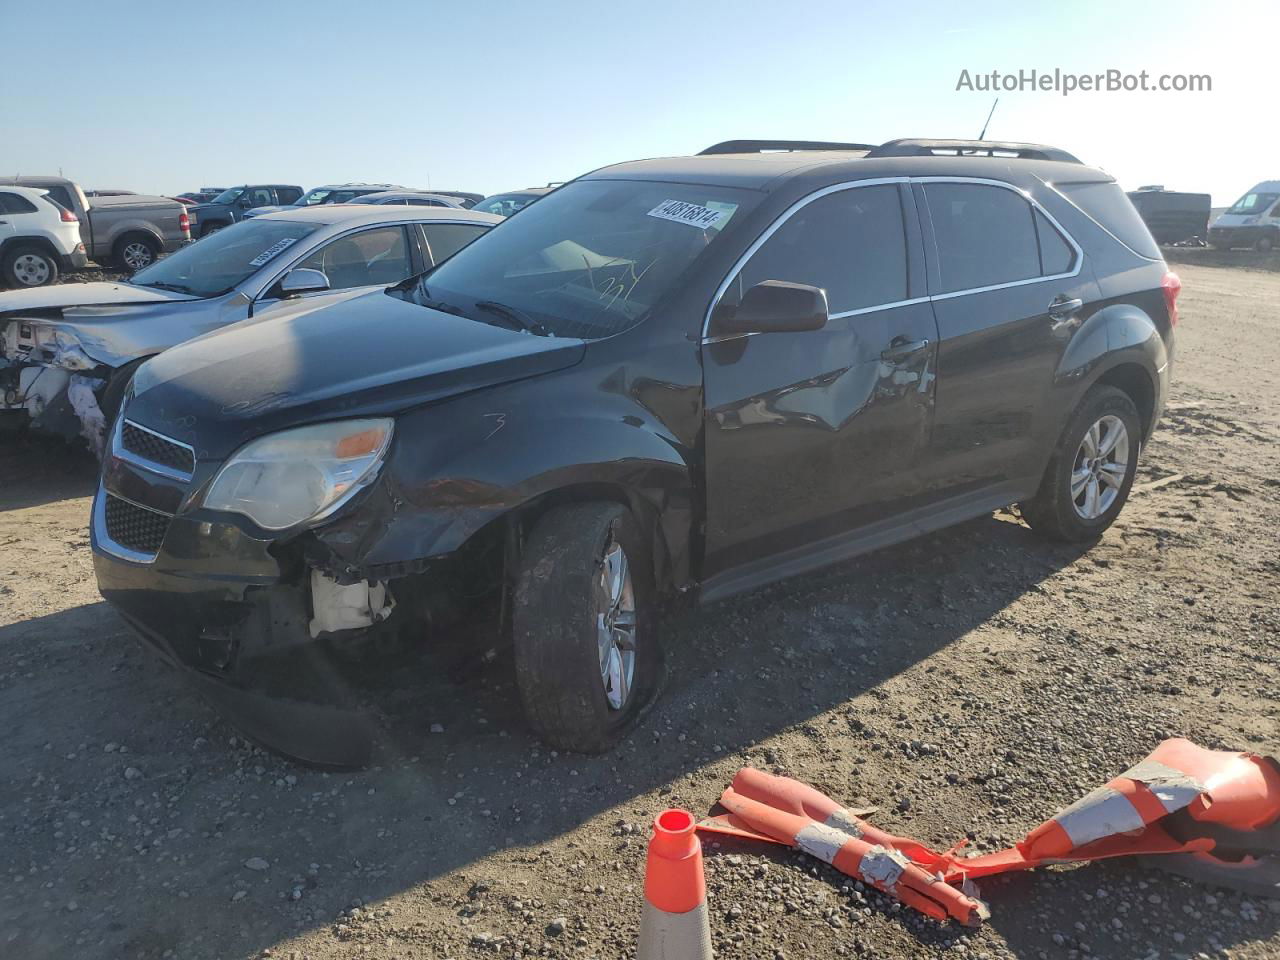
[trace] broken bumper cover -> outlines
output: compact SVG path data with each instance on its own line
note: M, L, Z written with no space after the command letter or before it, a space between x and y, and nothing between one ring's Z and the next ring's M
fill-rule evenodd
M305 594L286 574L270 551L270 543L249 537L233 526L204 523L179 516L170 519L161 549L152 557L123 546L107 535L105 491L101 486L94 502L91 538L98 590L149 647L175 667L198 692L250 737L278 752L307 763L338 767L358 767L369 763L375 738L374 724L352 703L349 692L328 670L329 688L321 690L298 680L308 672L300 661L312 642L306 628Z

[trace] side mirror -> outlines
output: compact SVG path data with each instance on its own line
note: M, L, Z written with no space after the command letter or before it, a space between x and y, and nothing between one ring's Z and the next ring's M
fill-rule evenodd
M279 283L280 297L288 297L302 294L322 291L330 289L330 281L326 274L318 270L303 268L296 268L284 276Z
M828 320L828 305L825 290L814 286L777 280L766 280L750 288L737 306L719 305L713 315L710 333L713 337L748 333L812 331L823 328Z

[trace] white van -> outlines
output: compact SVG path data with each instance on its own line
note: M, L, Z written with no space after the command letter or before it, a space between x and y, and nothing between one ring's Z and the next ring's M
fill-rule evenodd
M1280 247L1280 179L1258 183L1212 223L1209 232L1209 242L1214 248L1251 247L1264 252Z

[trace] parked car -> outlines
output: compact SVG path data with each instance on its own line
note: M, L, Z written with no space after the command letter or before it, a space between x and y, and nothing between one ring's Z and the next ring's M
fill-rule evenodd
M1211 196L1205 193L1187 193L1166 190L1163 186L1145 186L1127 194L1158 244L1174 244L1198 238L1202 241L1208 236L1208 223L1211 206Z
M189 201L192 203L205 203L213 201L217 196L223 192L227 188L201 188L201 190L187 192L179 195L175 198L184 201Z
M467 209L473 208L477 203L483 199L483 195L478 193L446 190L434 190L431 192L441 195L454 198L460 201L463 207Z
M1280 180L1260 182L1216 219L1209 230L1209 243L1216 248L1251 247L1261 252L1268 252L1280 245Z
M361 759L351 726L297 710L298 680L270 686L282 658L384 621L425 636L419 621L466 597L510 627L518 688L530 723L547 743L571 750L602 751L635 720L661 674L657 612L664 597L713 601L1016 503L1035 531L1071 542L1096 539L1118 516L1167 394L1179 284L1129 200L1110 176L1053 147L914 139L873 147L761 154L786 142L740 142L691 158L647 160L604 168L559 188L422 277L389 289L300 304L164 353L141 368L115 427L91 526L99 590L139 633L264 743L319 763Z
M189 216L182 204L164 197L140 195L88 198L77 184L65 178L48 176L0 177L0 185L15 185L47 190L54 200L77 217L81 237L89 258L100 264L117 266L131 270L141 269L153 262L162 254L176 250L191 239Z
M266 205L252 208L245 213L246 219L287 209L337 203L345 203L363 195L390 190L404 190L408 188L388 184L347 183L322 186L312 189L287 205Z
M457 209L464 209L462 202L455 198L418 191L400 191L390 190L365 194L351 199L349 203L380 205L390 204L401 205L447 207Z
M212 200L189 208L193 236L203 237L240 221L250 209L266 205L291 204L302 195L302 188L294 185L272 184L257 184L236 186L223 191Z
M86 265L87 259L76 216L51 198L47 190L25 187L0 187L0 277L8 287L21 288L42 286L56 282L60 271L79 269Z
M321 293L395 282L428 269L500 221L497 217L446 208L342 205L271 215L236 225L167 257L122 283L85 283L0 295L0 410L23 415L34 429L71 438L81 435L99 450L104 426L114 418L127 383L144 360L178 343L259 314L282 301L307 301ZM288 365L290 359L278 354L275 361Z
M550 192L554 187L530 188L495 195L485 198L476 204L474 208L489 213L505 217L509 216Z

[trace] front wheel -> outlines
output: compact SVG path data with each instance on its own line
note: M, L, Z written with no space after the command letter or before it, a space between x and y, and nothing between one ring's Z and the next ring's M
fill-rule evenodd
M1255 244L1255 249L1261 253L1269 253L1273 248L1274 244L1272 238L1269 236L1263 236L1258 239Z
M528 536L514 591L512 626L517 684L528 720L540 737L554 747L588 753L603 752L628 729L655 691L662 664L654 625L654 593L648 544L627 508L611 503L591 503L552 509L539 520Z
M1142 429L1137 410L1129 395L1114 387L1099 384L1088 391L1064 431L1035 497L1020 506L1023 517L1034 530L1052 539L1078 543L1096 539L1113 523L1127 499L1136 471Z

